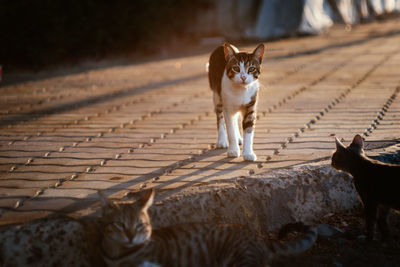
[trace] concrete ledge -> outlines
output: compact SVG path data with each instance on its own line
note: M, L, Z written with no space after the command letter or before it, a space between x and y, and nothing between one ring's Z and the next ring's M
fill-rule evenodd
M329 162L325 161L317 163L297 166L289 168L273 170L254 176L239 178L210 186L191 187L188 191L181 192L156 203L151 209L152 222L156 227L192 221L224 222L237 223L253 227L259 231L274 230L284 224L294 221L312 222L326 214L351 209L360 204L350 176L344 173L338 172L330 167Z

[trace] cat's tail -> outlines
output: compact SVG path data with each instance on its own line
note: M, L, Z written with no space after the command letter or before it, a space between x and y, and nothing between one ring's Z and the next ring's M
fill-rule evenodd
M284 238L288 233L296 231L303 233L303 235L293 240L283 243L277 242L273 243L271 248L275 253L276 256L292 256L300 254L306 251L311 248L316 241L318 237L318 227L314 226L305 225L304 223L300 222L290 223L285 225L280 229L279 234L279 239Z

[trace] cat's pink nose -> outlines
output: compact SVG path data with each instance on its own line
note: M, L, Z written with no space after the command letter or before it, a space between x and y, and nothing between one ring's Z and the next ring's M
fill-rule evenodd
M246 77L245 76L241 75L240 78L241 78L244 83L246 79Z

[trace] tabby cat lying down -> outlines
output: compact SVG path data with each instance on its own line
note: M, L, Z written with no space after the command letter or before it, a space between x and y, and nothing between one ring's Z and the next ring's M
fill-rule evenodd
M103 214L100 218L86 218L76 219L65 216L57 216L37 220L27 223L0 227L0 266L8 267L27 266L102 266L106 264L110 266L264 266L275 257L282 255L294 255L302 252L311 247L317 238L317 228L305 226L301 223L290 224L283 227L280 235L295 230L306 233L302 238L281 245L277 243L270 242L257 234L240 226L226 225L215 225L199 223L185 224L158 229L152 229L147 211L153 200L154 192L149 190L144 196L137 201L111 201L102 196Z
M202 223L191 223L156 229L152 229L147 209L153 204L154 190L149 190L137 202L129 201L112 201L100 195L103 210L102 225L102 240L101 244L105 262L110 266L264 266L277 257L283 255L294 255L302 252L310 248L316 240L318 233L317 228L306 226L300 223L290 225L285 227L285 231L289 228L295 228L304 232L304 236L284 244L270 242L256 233L236 225L217 225Z

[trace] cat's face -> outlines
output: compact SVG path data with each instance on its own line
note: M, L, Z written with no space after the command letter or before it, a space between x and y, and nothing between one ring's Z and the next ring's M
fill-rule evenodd
M102 236L103 234L102 243L103 250L108 253L110 257L116 257L133 248L136 246L140 246L150 239L152 230L148 213L148 209L152 204L154 196L154 191L150 190L140 199L136 201L114 201L109 200L102 195L100 197L103 212L102 219Z
M240 52L229 44L225 42L224 47L224 52L226 63L226 73L228 78L235 84L245 86L257 80L261 72L261 64L264 52L264 45L262 44L258 45L256 49L252 53Z
M331 162L331 166L336 169L342 171L349 172L355 160L359 157L364 154L362 137L360 135L356 135L353 140L351 144L346 148L336 137L336 150L332 156Z

